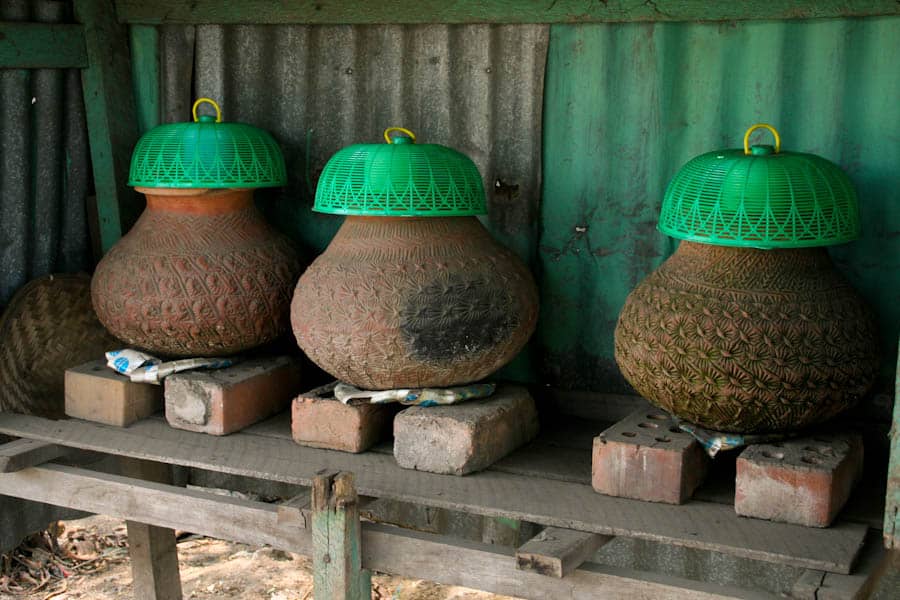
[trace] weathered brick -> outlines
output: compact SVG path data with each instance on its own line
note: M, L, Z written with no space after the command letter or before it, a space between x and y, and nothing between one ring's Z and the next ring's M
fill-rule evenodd
M737 459L736 478L735 511L740 515L816 527L828 527L849 498L854 485L862 475L863 459L863 446L861 436L855 433L840 434L822 434L775 443L753 445L744 450Z
M165 402L166 418L172 427L215 435L224 435L244 428L284 409L297 393L301 382L299 365L290 357L268 357L239 363L231 367L214 370L200 370L171 375L165 379Z
M65 413L71 417L122 427L149 416L161 410L163 405L163 391L162 386L147 383L136 383L107 367L104 360L95 360L65 371Z
M690 434L680 431L666 413L652 408L635 412L604 431L594 439L592 459L592 488L606 495L673 504L680 504L688 500L706 476L709 460L702 448Z
M398 409L396 404L375 404L365 403L346 405L334 398L333 391L337 381L302 394L293 400L292 409L292 438L300 445L357 453L363 452L379 441L390 437L392 420Z
M499 387L492 398L468 401L457 405L425 407L413 406L402 411L394 418L394 457L401 467L437 473L461 475L484 469L520 446L534 438L538 431L538 418L534 401L526 389L519 386L505 385Z

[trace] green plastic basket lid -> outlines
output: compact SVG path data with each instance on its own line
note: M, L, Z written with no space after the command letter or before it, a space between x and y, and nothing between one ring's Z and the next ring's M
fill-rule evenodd
M341 149L327 163L318 182L313 210L324 213L348 215L442 217L486 214L485 195L481 176L476 166L469 157L448 147L436 144L415 144L415 134L406 129L392 126L383 132L387 144L357 144ZM395 130L408 136L390 137Z
M697 156L686 164L674 177L667 188L662 205L659 228L664 233L676 238L715 245L762 248L791 248L830 245L851 241L859 237L860 225L857 195L847 176L837 165L817 155L780 151L780 137L774 128L766 124L757 124L748 129L744 137L744 148L716 151ZM757 128L769 129L775 137L775 146L763 145L748 146L750 134Z
M283 155L277 143L268 132L250 125L234 122L221 122L221 109L212 99L200 98L195 102L192 111L195 122L183 122L160 125L149 131L140 138L133 153L128 185L155 188L253 188L279 186L286 184L286 171ZM204 102L215 106L216 116L206 115L197 116L197 107Z

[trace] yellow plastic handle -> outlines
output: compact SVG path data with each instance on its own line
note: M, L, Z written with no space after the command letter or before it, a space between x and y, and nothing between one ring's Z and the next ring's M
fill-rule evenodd
M775 153L780 152L780 136L777 130L771 125L764 123L758 123L751 126L746 132L744 138L744 149L745 155L751 154L749 146L749 140L751 133L757 129L764 128L768 130L773 134L775 142Z
M392 132L397 131L401 132L405 134L415 143L416 137L414 133L408 129L401 127L388 127L384 132L384 137L387 143L389 144L393 143L393 139L388 135Z
M197 112L198 106L203 103L207 103L212 105L216 112L216 123L221 122L221 110L217 102L209 98L203 97L197 99L194 103L192 109L192 113L193 119L196 123L199 120Z

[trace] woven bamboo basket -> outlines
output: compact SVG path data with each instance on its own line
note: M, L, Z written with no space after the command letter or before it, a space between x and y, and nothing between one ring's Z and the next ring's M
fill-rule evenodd
M29 282L16 293L0 319L0 410L56 418L64 417L64 374L66 369L103 356L106 351L122 345L105 330L97 319L91 304L90 279L86 274L74 275L50 275Z

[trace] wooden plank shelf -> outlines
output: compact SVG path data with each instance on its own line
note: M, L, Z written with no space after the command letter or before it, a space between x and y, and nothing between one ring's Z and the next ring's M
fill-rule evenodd
M732 506L697 500L678 507L599 495L584 483L542 476L537 469L526 475L492 469L465 477L445 476L399 469L392 457L375 451L357 455L297 446L290 439L290 430L283 415L231 436L215 437L170 428L159 418L146 419L124 429L75 420L57 421L16 414L0 414L0 433L82 449L293 484L309 486L320 469L354 472L359 494L496 517L503 517L605 535L624 536L725 553L735 556L842 574L850 573L868 530L866 525L840 520L825 530L737 517Z

